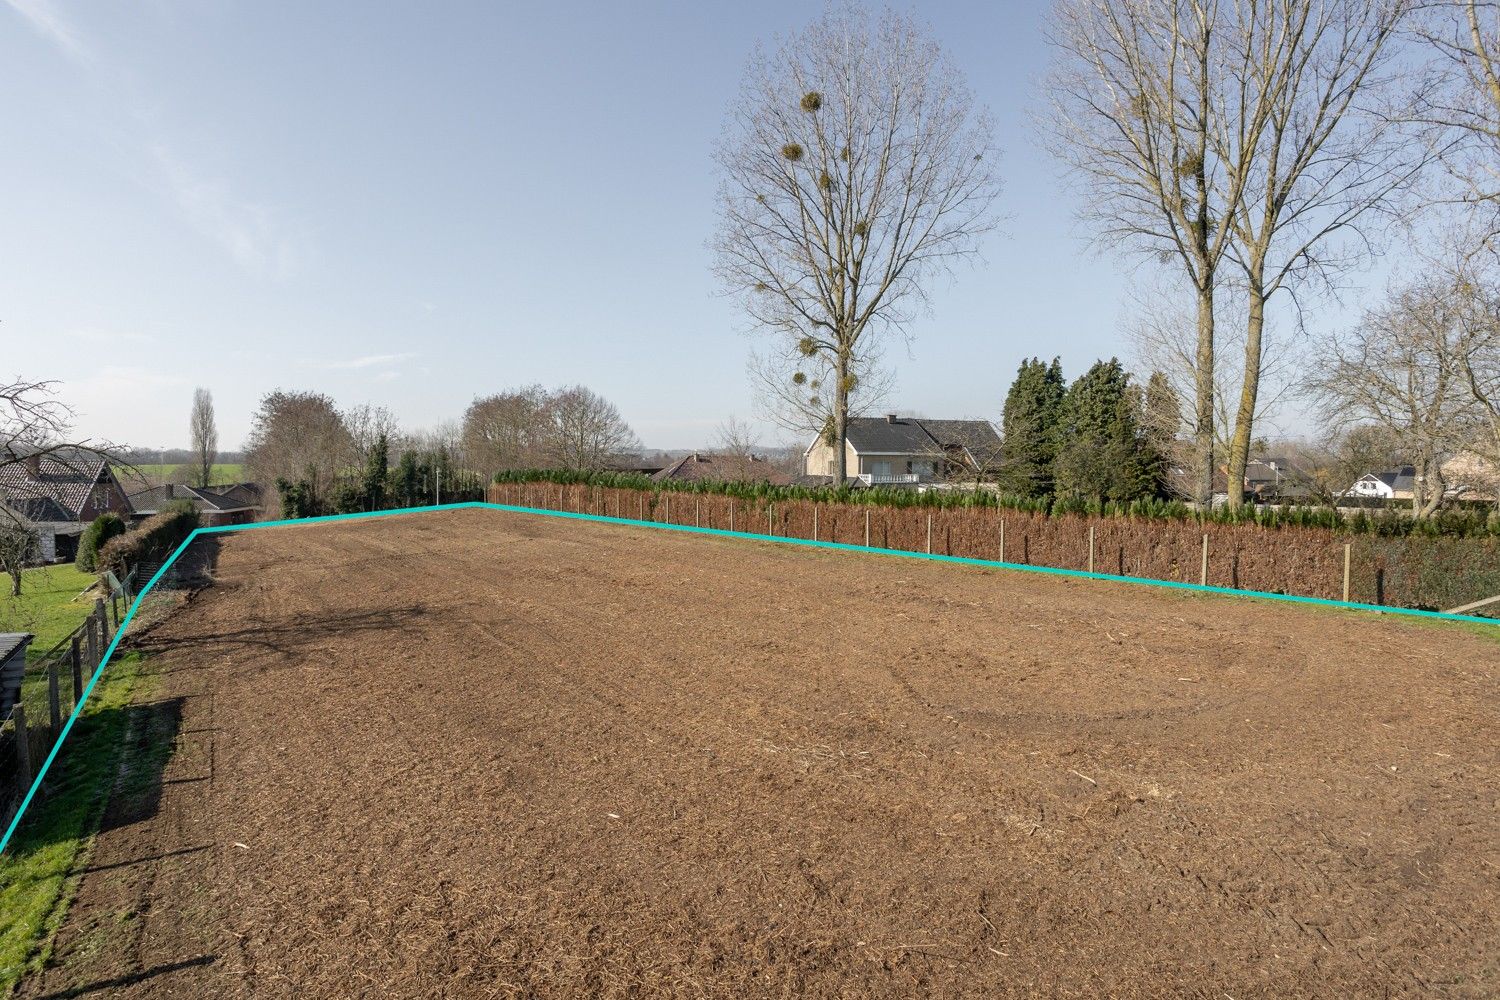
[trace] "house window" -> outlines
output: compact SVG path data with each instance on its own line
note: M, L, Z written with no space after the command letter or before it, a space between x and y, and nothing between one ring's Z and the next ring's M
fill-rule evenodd
M913 463L909 458L905 463L905 473L910 474L914 472Z
M874 476L881 477L890 477L892 474L892 466L890 460L872 462L871 470Z

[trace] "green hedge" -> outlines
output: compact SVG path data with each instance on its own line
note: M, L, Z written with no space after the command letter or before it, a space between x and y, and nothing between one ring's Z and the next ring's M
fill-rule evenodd
M134 529L107 542L99 552L97 566L100 571L109 570L122 578L133 567L149 562L164 560L201 524L198 511L188 501L178 501L167 505L162 511L146 520Z
M1270 529L1285 527L1321 528L1351 534L1385 537L1500 537L1500 513L1471 508L1445 511L1430 519L1415 520L1401 512L1389 509L1370 514L1362 510L1349 516L1328 507L1268 508L1248 505L1237 512L1226 507L1201 512L1178 500L1144 499L1121 504L1066 496L1035 498L984 490L964 489L917 491L912 489L784 486L746 482L654 480L646 474L629 472L579 472L568 470L511 470L495 474L494 483L546 483L680 493L719 494L764 501L795 500L867 504L901 508L912 507L955 508L988 507L1031 513L1187 521L1209 524L1251 524Z
M97 559L100 549L112 539L126 533L127 529L126 522L117 514L108 512L96 518L81 535L75 560L75 564L78 569L85 572L94 572L97 568Z

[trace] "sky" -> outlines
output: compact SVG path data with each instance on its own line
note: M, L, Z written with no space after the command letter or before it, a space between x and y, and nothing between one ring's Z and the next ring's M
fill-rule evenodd
M258 399L273 388L322 390L342 404L385 405L411 430L458 418L473 398L523 384L585 384L615 402L648 448L708 446L724 419L757 415L745 364L758 339L709 270L717 180L711 154L753 45L815 19L819 3L307 3L303 0L144 0L139 4L0 0L0 374L58 380L81 433L145 448L186 446L193 387L214 393L222 448L241 445ZM1049 56L1043 37L1043 3L922 3L919 12L997 123L1004 220L975 263L931 285L931 308L887 354L898 375L893 410L998 420L1004 392L1023 357L1060 355L1071 378L1099 357L1128 356L1130 259L1091 252L1074 218L1078 203L1030 125Z

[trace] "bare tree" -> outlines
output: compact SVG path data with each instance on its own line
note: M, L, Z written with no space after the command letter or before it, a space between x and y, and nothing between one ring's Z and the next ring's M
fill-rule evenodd
M0 516L0 572L4 572L10 579L12 597L20 597L22 592L23 570L37 557L38 537L32 526L14 512L7 509L4 504L0 504L0 511L4 511L4 516Z
M120 447L108 442L73 435L73 410L56 397L58 382L16 378L0 384L0 474L12 466L35 463L39 469L43 460L63 469L82 472L104 460L131 472L137 471L120 457ZM36 557L37 535L32 525L6 501L35 500L35 496L0 487L0 569L11 577L13 596L20 596L22 567Z
M935 42L910 18L887 10L873 20L862 7L831 6L820 19L770 52L756 52L716 156L722 172L718 232L713 241L717 273L727 291L740 297L753 322L818 364L822 395L831 400L838 482L843 479L849 401L870 346L888 331L904 331L931 275L977 253L979 239L994 226L991 208L999 188L991 164L991 125Z
M214 409L211 394L207 388L195 388L190 419L190 433L192 450L194 455L193 485L204 487L212 485L214 465L217 459L218 441Z
M550 411L551 395L539 384L474 399L463 416L462 439L469 461L486 474L508 469L538 468L548 464L552 424Z
M600 468L610 456L640 448L640 442L623 418L616 406L585 387L575 386L558 391L549 402L548 411L551 418L550 451L555 462L562 468L579 471Z
M253 420L245 460L254 480L268 488L280 480L306 483L314 507L319 506L331 498L340 473L350 468L349 459L354 452L353 437L331 397L315 392L275 390L263 397Z
M1082 217L1095 233L1095 245L1111 250L1125 249L1175 268L1193 289L1196 313L1191 366L1193 384L1184 397L1192 402L1194 495L1202 503L1211 497L1215 464L1215 300L1232 233L1223 221L1240 210L1246 183L1234 152L1226 160L1220 138L1222 101L1233 83L1224 72L1225 47L1220 41L1220 4L1215 0L1061 0L1049 36L1057 56L1047 82L1051 108L1041 125L1053 152L1067 164L1086 196ZM1263 123L1253 123L1240 142L1254 142Z
M1177 435L1178 426L1195 427L1194 399L1200 387L1197 357L1199 331L1194 303L1156 283L1139 288L1127 334L1139 370L1160 372L1180 408L1176 421L1159 412L1151 415L1168 464L1175 468L1192 468L1199 451L1196 441L1182 441ZM1215 323L1217 356L1210 388L1214 435L1212 453L1223 456L1229 453L1239 390L1244 380L1243 368L1245 327L1226 319L1244 308L1244 295L1234 288L1216 294L1215 307L1220 314ZM1263 329L1259 355L1260 367L1254 414L1257 427L1274 420L1298 385L1305 358L1291 337L1271 326ZM1198 483L1186 489L1174 478L1167 484L1176 491L1195 497Z
M749 368L758 411L772 423L803 438L821 435L832 445L836 423L837 394L831 390L837 378L836 362L825 355L807 357L793 344L784 342L772 346L766 353L752 354ZM885 366L879 345L871 345L859 356L850 360L848 380L849 390L844 400L846 420L876 412L895 393L895 373Z
M1457 190L1454 200L1474 208L1482 229L1480 245L1492 245L1500 232L1500 5L1490 0L1430 0L1419 4L1420 14L1414 21L1414 34L1436 54L1435 70L1438 85L1422 95L1412 117L1419 123L1434 126L1440 133L1435 145Z
M758 474L766 468L766 462L760 462L760 469L756 468L756 442L754 429L747 423L731 416L716 428L712 450L717 458L721 478L728 480L746 481L758 478Z
M1252 439L1265 354L1264 337L1267 303L1282 290L1294 297L1309 282L1327 288L1375 252L1386 209L1393 208L1422 174L1432 155L1407 126L1395 41L1410 7L1408 0L1242 0L1228 6L1227 43L1234 53L1222 84L1225 124L1213 133L1219 156L1229 161L1238 156L1244 195L1221 223L1233 232L1232 253L1244 284L1246 311L1240 390L1228 455L1229 483L1243 483ZM1231 508L1244 502L1240 489L1229 489Z
M1309 385L1326 418L1336 426L1374 425L1384 430L1412 462L1417 474L1412 503L1414 517L1430 516L1443 503L1445 487L1441 463L1446 456L1472 439L1481 414L1466 378L1463 359L1476 354L1474 341L1494 336L1472 324L1462 293L1447 276L1430 275L1396 292L1388 302L1367 313L1359 327L1329 341L1328 358Z

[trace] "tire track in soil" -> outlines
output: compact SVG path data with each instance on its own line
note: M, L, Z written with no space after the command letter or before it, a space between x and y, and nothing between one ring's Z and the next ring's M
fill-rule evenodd
M125 986L121 994L200 996L488 995L1229 995L1484 994L1496 914L1485 876L1468 859L1495 855L1494 789L1493 745L1473 742L1494 704L1492 646L1462 634L1245 604L854 557L479 511L237 536L224 542L218 585L162 631L164 681L213 693L220 732L213 782L176 786L181 820L150 816L124 829L189 826L212 836L196 876L212 904L196 923L237 944L229 959ZM190 920L145 922L137 959L190 959ZM152 911L183 911L201 887L160 875L134 883ZM1403 677L1371 678L1359 650L1390 649ZM46 988L86 982L84 967L65 959ZM62 936L77 939L96 906L82 896ZM1425 882L1407 857L1421 844ZM1227 662L1199 650L1235 649Z

